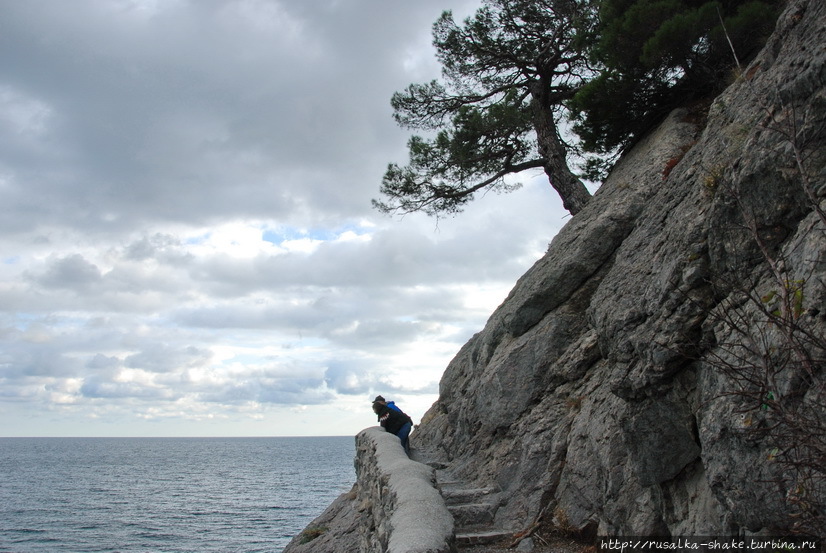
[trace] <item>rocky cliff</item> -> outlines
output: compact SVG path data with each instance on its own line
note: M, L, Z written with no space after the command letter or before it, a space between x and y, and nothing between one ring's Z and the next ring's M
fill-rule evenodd
M678 110L622 158L588 206L563 228L544 255L520 280L483 329L460 350L443 374L439 397L412 436L412 443L426 458L475 487L497 489L494 526L516 533L540 518L571 530L603 535L727 535L800 531L824 534L826 398L823 370L826 316L826 1L792 0L764 49L714 101Z

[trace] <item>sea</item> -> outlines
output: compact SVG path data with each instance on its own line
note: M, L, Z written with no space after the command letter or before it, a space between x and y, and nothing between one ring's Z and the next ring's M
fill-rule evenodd
M355 481L354 463L355 445L353 437L270 438L0 438L0 553L112 552L181 553L278 553L339 495L349 490Z

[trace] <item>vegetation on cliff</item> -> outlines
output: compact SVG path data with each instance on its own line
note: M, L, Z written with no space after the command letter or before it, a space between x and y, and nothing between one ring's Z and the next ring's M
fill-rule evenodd
M582 141L582 147L589 152L607 153L634 142L675 108L693 100L718 94L730 81L729 72L740 62L745 62L754 56L772 31L779 7L780 0L731 0L727 2L696 0L592 0L588 11L590 27L583 30L583 40L596 73L578 92L569 105L576 122L574 129Z
M384 212L423 212L433 215L457 213L481 190L510 191L519 186L505 177L532 169L542 169L572 215L578 213L590 199L590 193L569 165L572 154L597 153L584 166L586 178L602 176L614 152L633 143L676 106L721 90L726 81L725 74L738 60L749 58L767 37L776 16L776 0L732 0L724 3L692 0L486 0L474 16L459 24L445 11L433 27L434 45L443 68L443 80L409 86L391 98L397 123L406 128L430 131L429 137L415 135L409 140L409 162L405 167L391 162L381 184L382 200L373 200L374 206ZM572 123L578 140L559 131Z

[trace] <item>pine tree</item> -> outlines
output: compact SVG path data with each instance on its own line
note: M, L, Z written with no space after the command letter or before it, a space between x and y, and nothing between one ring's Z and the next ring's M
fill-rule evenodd
M580 0L487 0L481 9L459 26L450 12L444 12L433 28L434 43L443 71L443 80L411 85L391 98L395 119L402 127L432 131L431 137L413 136L408 143L410 159L408 166L389 165L380 187L385 201L373 200L374 207L386 212L407 212L423 211L431 215L458 212L480 190L512 190L515 186L504 181L505 176L536 168L543 170L571 214L579 212L592 196L568 166L566 146L560 136L558 125L565 101L571 99L585 80L585 56L578 46L576 23L583 13Z
M591 64L601 70L581 89L567 106L574 112L577 122L574 128L588 151L602 153L631 145L675 107L719 93L728 82L731 69L754 55L771 32L781 0L594 0L588 14L592 16L589 39L589 55Z

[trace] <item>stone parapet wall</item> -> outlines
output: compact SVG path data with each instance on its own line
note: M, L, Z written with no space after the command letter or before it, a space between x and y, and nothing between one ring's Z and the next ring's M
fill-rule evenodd
M455 540L453 520L435 484L433 468L409 459L402 448L398 438L378 427L371 427L360 432L356 438L356 452L355 465L357 478L359 521L359 550L364 553L447 553L455 550Z

